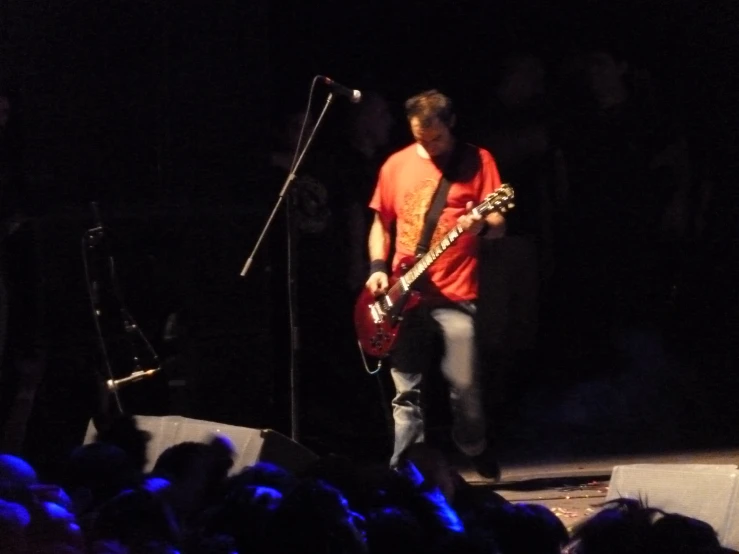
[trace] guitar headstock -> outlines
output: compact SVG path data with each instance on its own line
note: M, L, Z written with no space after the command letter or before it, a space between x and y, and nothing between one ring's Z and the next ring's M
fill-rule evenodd
M491 194L487 195L485 199L476 209L479 214L484 215L490 212L496 211L503 214L515 207L514 201L515 193L511 185L506 183L501 185L501 187Z

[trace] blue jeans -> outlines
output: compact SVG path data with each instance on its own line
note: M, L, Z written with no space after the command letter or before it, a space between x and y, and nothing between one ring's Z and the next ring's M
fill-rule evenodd
M469 457L482 453L486 446L485 416L482 403L476 356L474 318L476 307L471 301L442 307L428 308L420 307L406 314L392 357L393 366L391 372L397 394L392 401L395 433L394 451L389 465L396 466L403 452L412 444L424 441L424 419L421 401L421 388L424 370L431 362L434 349L431 341L440 337L443 349L440 366L443 377L449 383L451 412L453 419L452 438L459 449Z

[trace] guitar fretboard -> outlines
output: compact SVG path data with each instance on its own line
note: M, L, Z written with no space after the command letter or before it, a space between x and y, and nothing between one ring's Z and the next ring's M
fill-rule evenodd
M418 260L410 270L404 275L404 279L409 287L410 286L458 239L464 232L458 224L440 240L441 241Z

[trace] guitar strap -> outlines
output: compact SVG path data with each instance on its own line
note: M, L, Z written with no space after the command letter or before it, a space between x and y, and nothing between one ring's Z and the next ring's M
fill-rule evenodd
M442 176L434 194L431 204L424 218L424 226L418 243L415 252L417 258L426 254L429 250L431 238L436 227L442 210L446 202L454 175L464 149L464 145L457 141L453 151L449 159L442 172Z

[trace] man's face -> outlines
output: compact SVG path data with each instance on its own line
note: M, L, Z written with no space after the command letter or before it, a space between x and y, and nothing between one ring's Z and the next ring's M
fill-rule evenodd
M410 126L415 142L423 148L428 153L431 158L436 158L444 155L450 152L453 144L451 129L437 118L433 119L424 126L421 125L421 121L416 116L410 119Z

